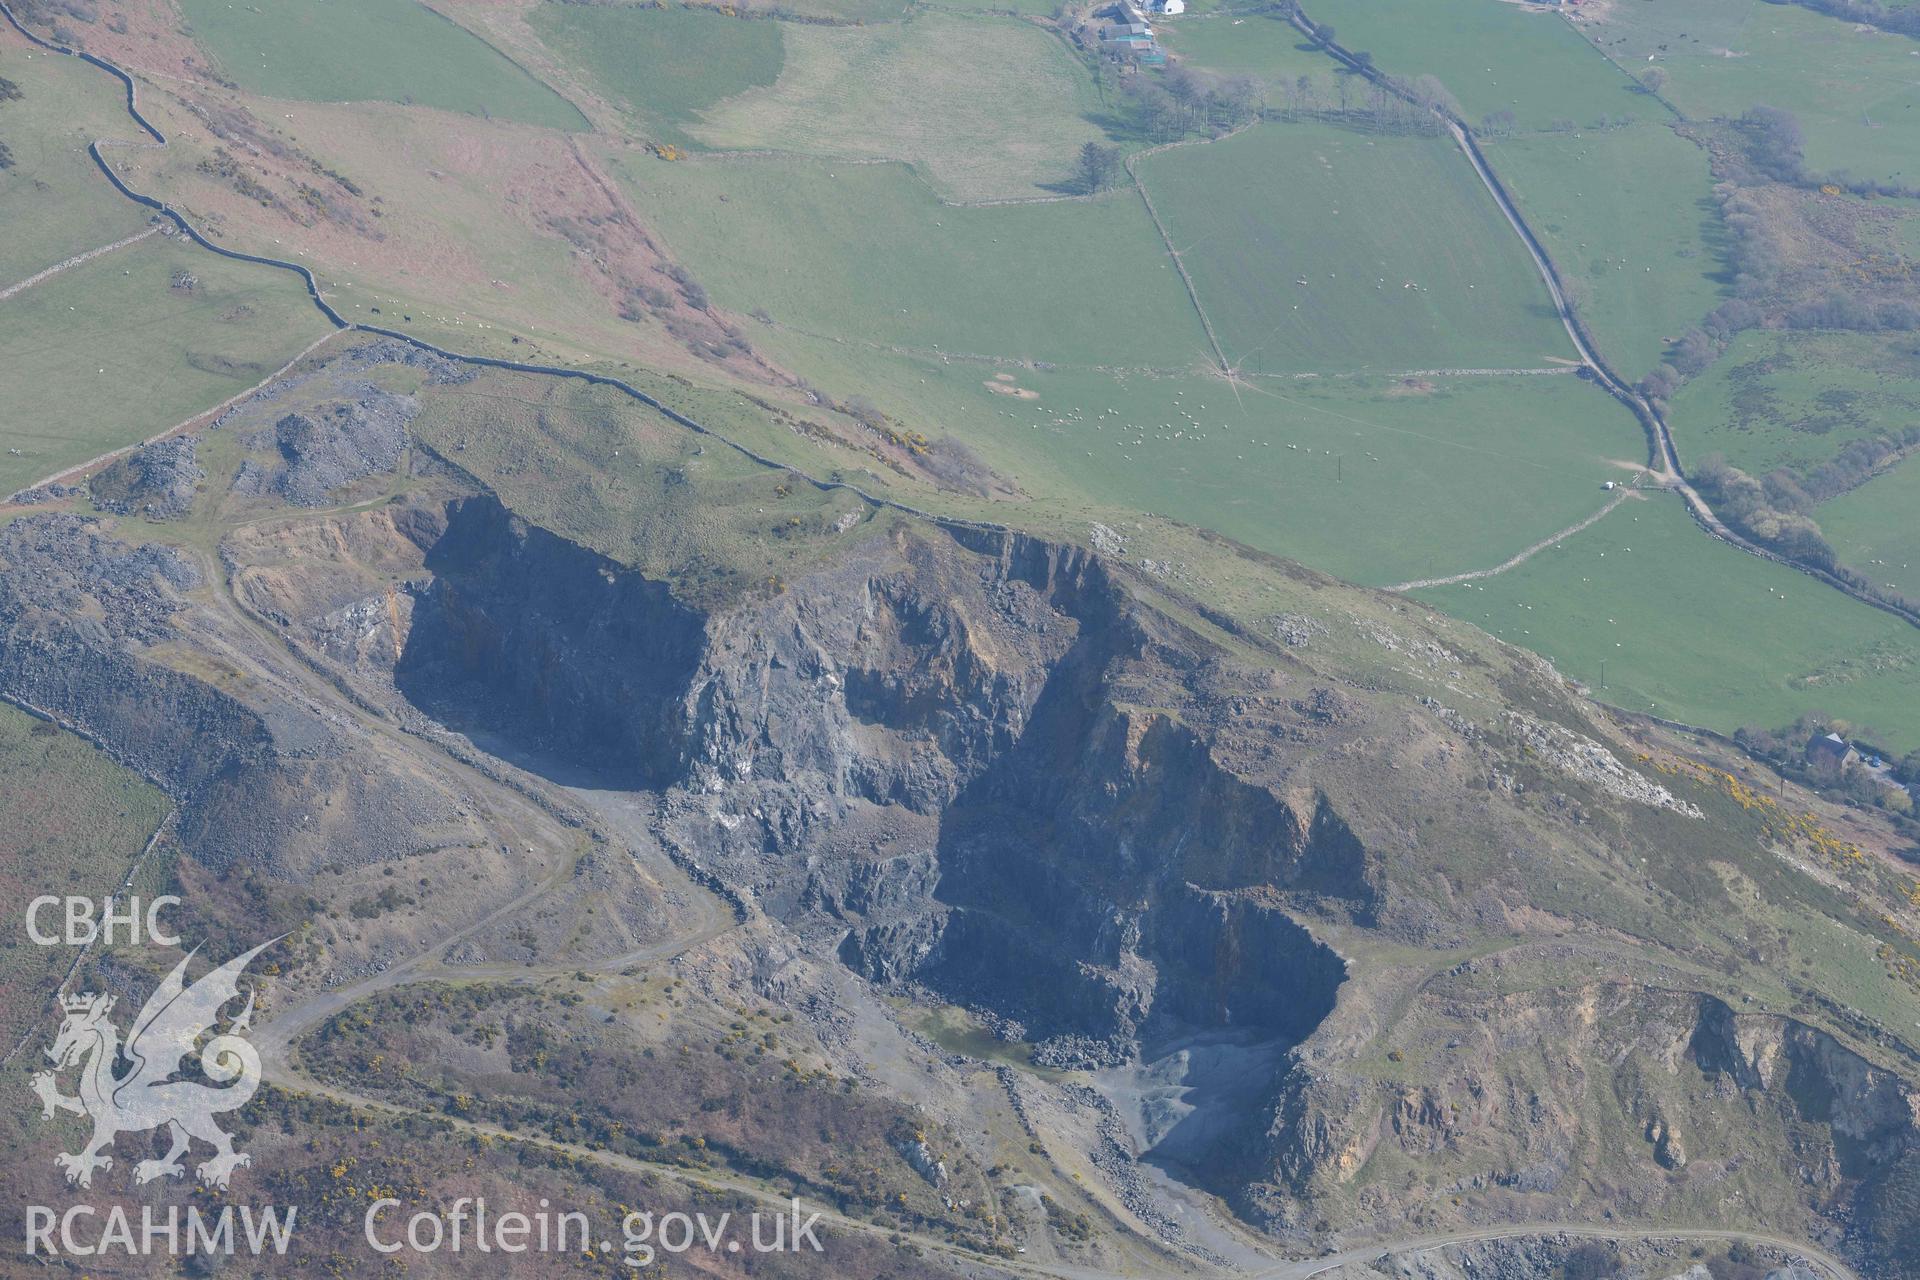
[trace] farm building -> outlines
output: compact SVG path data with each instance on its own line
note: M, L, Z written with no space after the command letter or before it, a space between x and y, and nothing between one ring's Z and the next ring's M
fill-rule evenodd
M1106 53L1130 58L1143 65L1162 66L1166 64L1166 55L1154 40L1154 31L1140 5L1133 0L1117 0L1105 13L1116 20L1101 30L1102 46ZM1154 12L1179 12L1184 6L1184 0L1144 0Z
M1832 732L1822 735L1816 735L1808 744L1805 750L1805 757L1809 766L1823 771L1828 770L1838 773L1859 759L1857 751L1844 739Z

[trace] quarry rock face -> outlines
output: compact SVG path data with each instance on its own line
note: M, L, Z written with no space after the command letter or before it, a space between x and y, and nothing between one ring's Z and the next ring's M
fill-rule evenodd
M395 721L451 726L511 758L645 798L649 833L683 867L802 953L892 991L934 994L1032 1042L1037 1065L1097 1071L1113 1092L1101 1132L1108 1165L1144 1154L1221 1195L1244 1219L1284 1240L1317 1241L1324 1215L1400 1212L1365 1175L1385 1159L1542 1217L1559 1205L1657 1215L1696 1185L1797 1149L1814 1207L1844 1205L1855 1187L1896 1197L1913 1160L1916 1096L1902 1078L1807 1024L1640 980L1505 983L1499 950L1404 992L1350 949L1452 941L1533 910L1516 875L1435 893L1395 869L1428 853L1425 815L1437 810L1483 845L1519 851L1561 829L1470 778L1479 732L1442 708L1430 716L1305 668L1257 666L1149 604L1099 555L1023 536L905 522L786 585L711 606L520 518L482 493L331 518L306 535L266 527L234 533L221 551L237 597ZM286 661L194 602L207 570L182 551L121 543L95 521L41 514L0 531L0 690L87 733L177 798L182 847L209 868L248 865L296 883L324 860L388 861L408 852L408 833L455 820L460 797L309 701ZM1592 793L1696 825L1665 793L1641 795L1602 760ZM1382 1042L1407 1017L1427 1025L1418 1076L1380 1067ZM1197 1114L1179 1088L1213 1070L1236 1078L1213 1114ZM1730 1152L1726 1134L1758 1117L1767 1155ZM1593 1089L1605 1088L1618 1133L1593 1133ZM1136 1137L1120 1129L1130 1090L1140 1094ZM939 1152L904 1156L937 1184ZM244 664L261 679L222 682L220 663ZM179 665L181 648L223 658Z
M397 680L420 706L480 716L490 727L668 793L665 832L686 859L710 867L799 931L838 936L841 958L875 981L914 980L1023 1022L1037 1038L1068 1038L1093 1060L1123 1056L1155 1016L1180 1026L1257 1028L1299 1039L1330 1009L1345 966L1287 913L1290 899L1349 916L1365 913L1371 897L1365 852L1323 797L1296 809L1212 759L1207 740L1164 712L1137 712L1113 697L1119 683L1189 701L1190 640L1139 613L1093 555L1024 538L915 532L867 543L783 592L700 617L641 576L516 520L488 498L460 502L424 561L435 577L419 594Z

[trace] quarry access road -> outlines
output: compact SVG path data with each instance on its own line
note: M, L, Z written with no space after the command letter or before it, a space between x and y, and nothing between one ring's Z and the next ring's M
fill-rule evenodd
M1398 1254L1479 1242L1529 1237L1565 1237L1569 1239L1603 1241L1665 1240L1756 1244L1782 1250L1823 1267L1834 1280L1862 1280L1858 1273L1836 1256L1806 1242L1773 1234L1721 1229L1623 1225L1618 1227L1552 1222L1534 1222L1501 1227L1411 1237L1328 1254L1318 1258L1280 1264L1273 1268L1247 1273L1247 1280L1306 1280L1347 1264L1365 1265L1385 1254Z

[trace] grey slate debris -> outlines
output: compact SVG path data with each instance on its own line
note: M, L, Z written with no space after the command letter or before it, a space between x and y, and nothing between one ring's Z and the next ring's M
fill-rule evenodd
M10 495L6 500L10 505L35 505L62 500L79 495L83 490L78 486L67 485L58 483L50 483L18 491Z
M279 457L269 465L250 459L235 477L235 491L256 496L271 493L298 507L325 507L340 487L367 476L395 470L407 445L407 427L417 411L417 401L365 384L353 398L333 401L309 410L285 414L275 422L270 435L263 432L248 444L273 447Z
M94 503L102 511L120 515L139 515L156 520L176 519L189 513L199 483L207 474L197 463L198 437L183 434L140 447L96 474L89 483Z

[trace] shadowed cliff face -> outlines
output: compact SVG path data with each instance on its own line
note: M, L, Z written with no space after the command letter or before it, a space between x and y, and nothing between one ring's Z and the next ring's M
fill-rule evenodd
M425 562L435 578L419 595L397 682L416 704L454 723L480 723L528 746L668 793L665 834L685 859L710 867L875 981L917 980L1025 1023L1068 1057L1122 1057L1150 1022L1303 1037L1329 1010L1345 967L1288 913L1304 905L1360 918L1372 902L1364 850L1323 795L1297 807L1218 763L1207 735L1178 722L1178 708L1200 697L1189 684L1212 656L1196 637L1147 618L1089 554L1020 537L919 529L868 540L782 592L707 616L688 609L659 584L514 519L488 498L457 503Z
M451 503L444 531L428 550L425 564L435 577L415 601L410 634L395 671L396 684L414 703L452 724L498 730L567 762L590 766L631 787L660 785L685 773L687 738L679 711L704 643L702 617L677 605L665 587L517 519L488 497Z

